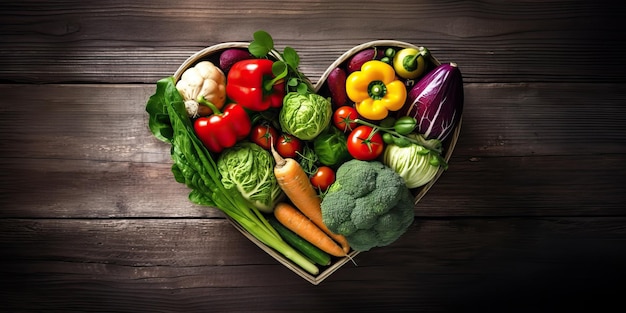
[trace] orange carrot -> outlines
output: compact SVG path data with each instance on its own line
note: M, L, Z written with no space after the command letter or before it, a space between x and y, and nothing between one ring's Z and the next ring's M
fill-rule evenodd
M279 202L274 209L274 215L280 223L295 233L315 246L329 254L339 257L347 256L341 247L308 218L302 214L299 210L289 204L284 202Z
M298 162L291 158L283 158L277 153L272 145L271 149L276 162L274 169L275 176L280 187L295 206L299 210L323 231L340 244L346 255L350 250L349 244L344 235L336 234L329 230L323 222L321 210L321 200L303 169Z

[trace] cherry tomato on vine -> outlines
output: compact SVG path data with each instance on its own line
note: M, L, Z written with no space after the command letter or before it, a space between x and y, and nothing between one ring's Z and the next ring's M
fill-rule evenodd
M354 107L348 106L340 106L333 114L333 125L339 129L344 132L348 132L353 130L357 127L357 123L352 121L359 117L358 113Z
M347 147L350 154L356 159L368 161L375 159L382 154L384 147L384 143L381 134L378 132L374 132L374 128L364 125L359 126L350 133L347 140Z
M250 133L250 140L265 149L269 150L273 141L277 141L278 135L277 130L273 127L269 125L263 124L260 124L253 126L253 127Z
M320 166L316 172L310 179L312 185L319 190L324 191L335 181L335 174L334 170L327 166Z
M278 138L275 144L275 148L278 153L283 157L288 158L292 158L296 157L298 152L302 153L303 147L303 142L295 136L288 134L281 134Z

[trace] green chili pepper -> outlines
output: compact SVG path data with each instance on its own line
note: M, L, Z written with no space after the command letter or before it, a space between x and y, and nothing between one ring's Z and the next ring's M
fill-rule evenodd
M414 118L410 116L403 116L398 119L394 124L394 128L396 132L402 135L407 135L414 131L417 125L417 120Z

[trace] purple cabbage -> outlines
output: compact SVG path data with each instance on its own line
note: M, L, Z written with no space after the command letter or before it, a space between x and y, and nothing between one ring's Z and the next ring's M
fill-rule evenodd
M450 135L461 118L463 107L464 97L462 75L455 63L443 64L438 66L423 77L412 87L407 96L407 104L400 114L411 116L417 119L418 125L416 130L427 139L436 139L443 141Z

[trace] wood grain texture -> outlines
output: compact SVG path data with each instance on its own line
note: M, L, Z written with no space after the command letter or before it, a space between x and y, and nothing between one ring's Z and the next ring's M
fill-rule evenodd
M574 84L516 83L512 84L464 84L465 98L464 118L459 141L455 149L455 156L466 158L474 157L613 154L626 153L626 86L622 84L591 84L582 86ZM155 92L155 85L117 84L108 85L94 84L28 85L0 84L0 91L6 104L0 107L0 130L3 139L0 143L1 156L9 158L24 157L39 159L77 159L107 161L155 162L160 163L169 162L169 151L148 131L145 105L150 95Z
M541 306L545 308L602 308L602 304L616 304L618 292L610 287L624 272L625 251L620 247L626 231L624 218L543 218L533 219L506 218L494 219L420 220L414 224L406 235L389 247L360 254L355 260L358 265L346 264L320 286L313 286L291 273L255 247L223 220L203 219L143 219L63 220L53 219L31 220L11 219L0 220L0 248L4 253L0 260L0 277L4 288L0 295L5 310L32 311L45 310L151 312L158 311L211 312L246 312L291 311L306 307L308 311L338 312L354 306L365 312L388 310L396 312L477 310L519 312Z
M383 12L376 4L359 1L285 1L275 2L257 1L180 1L174 4L168 1L114 1L105 2L81 1L62 2L28 1L0 3L0 79L21 82L93 82L116 83L139 82L150 83L172 73L190 55L204 47L227 41L249 41L254 31L261 29L269 31L279 46L289 45L297 49L302 56L302 70L315 81L332 61L357 44L378 39L395 39L429 47L440 60L457 62L463 70L467 82L545 81L550 82L625 82L626 76L617 64L625 64L623 33L626 29L621 20L625 12L623 7L614 2L562 0L545 3L534 1L456 1L436 2L386 1Z
M449 169L415 208L416 215L448 217L469 216L623 216L626 191L624 160L623 155L597 157L585 155L579 156L483 158L466 160L453 157ZM62 160L1 159L0 168L4 176L0 185L0 190L3 195L0 199L0 217L63 218L134 217L200 217L223 217L222 213L211 208L192 205L187 198L190 189L174 181L169 166L164 164Z
M620 84L593 84L576 93L578 86L538 83L534 84L467 84L463 129L449 169L416 209L418 215L434 216L604 215L623 214L626 140L626 89ZM148 130L145 103L155 87L151 85L0 85L0 90L8 102L20 102L20 106L4 106L1 115L0 167L6 178L0 184L5 196L0 199L3 217L152 217L156 216L189 217L223 216L214 209L197 207L188 202L186 187L175 182L169 168L171 163L168 145L155 139ZM602 207L597 206L597 198L603 199Z
M539 0L433 1L388 0L383 3L352 0L222 1L179 0L41 1L0 1L0 290L0 311L13 312L338 312L605 312L607 307L622 304L619 286L625 279L626 201L626 96L624 7L615 1ZM149 134L145 105L158 79L171 75L186 58L204 47L227 41L250 41L253 32L261 28L272 34L279 49L289 44L301 55L301 70L314 81L346 50L364 42L380 39L400 40L428 47L441 62L457 62L464 76L465 108L461 134L449 168L415 208L416 221L406 234L390 246L359 254L354 265L349 262L318 286L313 286L271 258L232 227L219 210L190 204L187 188L173 180L168 146Z

